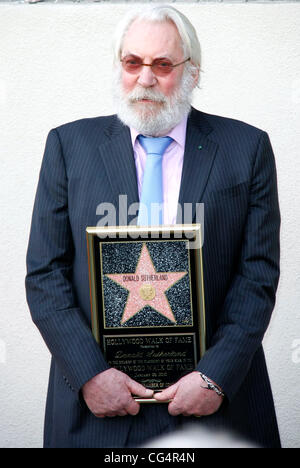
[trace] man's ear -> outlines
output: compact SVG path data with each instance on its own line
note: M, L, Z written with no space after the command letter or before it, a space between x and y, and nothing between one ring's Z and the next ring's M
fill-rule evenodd
M200 66L198 65L196 65L192 62L191 62L193 66L192 72L194 80L193 84L193 88L197 87L199 83L200 73Z

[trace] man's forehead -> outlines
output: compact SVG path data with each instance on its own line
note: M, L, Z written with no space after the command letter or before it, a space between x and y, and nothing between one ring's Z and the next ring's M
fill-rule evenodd
M122 54L134 54L140 56L144 56L148 55L160 57L173 57L181 55L182 51L181 43L181 39L177 29L172 21L157 22L142 20L135 20L131 25L124 37L122 50Z

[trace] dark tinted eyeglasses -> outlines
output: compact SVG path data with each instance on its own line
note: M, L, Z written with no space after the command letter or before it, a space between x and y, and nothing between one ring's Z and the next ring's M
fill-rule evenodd
M140 72L143 66L149 66L152 70L155 75L159 76L163 76L171 73L174 68L185 63L190 60L190 57L180 63L174 64L168 59L164 58L160 58L156 59L150 64L144 64L141 58L133 55L129 55L124 57L120 60L125 71L132 74L135 74Z

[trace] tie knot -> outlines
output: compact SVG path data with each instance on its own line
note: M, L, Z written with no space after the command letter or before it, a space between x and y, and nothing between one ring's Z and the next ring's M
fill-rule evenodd
M170 145L173 140L171 137L146 137L142 135L138 135L138 139L141 145L149 156L149 154L163 155L168 146Z

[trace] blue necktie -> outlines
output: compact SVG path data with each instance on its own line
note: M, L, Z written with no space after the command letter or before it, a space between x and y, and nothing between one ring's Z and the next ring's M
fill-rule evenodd
M142 190L140 201L140 206L137 224L141 226L152 225L158 225L163 224L163 215L162 211L163 203L163 191L162 168L162 158L165 151L174 139L167 137L145 137L139 134L138 139L141 145L145 150L147 154L146 162L143 179Z

